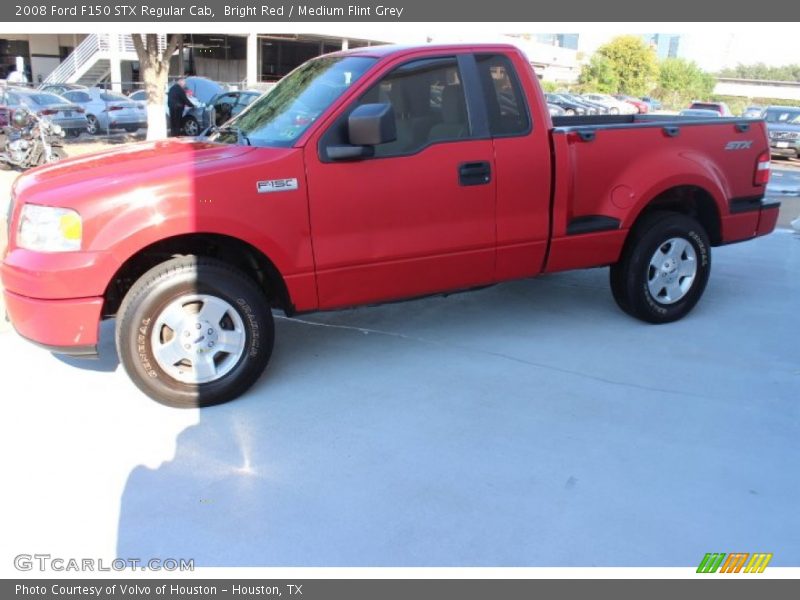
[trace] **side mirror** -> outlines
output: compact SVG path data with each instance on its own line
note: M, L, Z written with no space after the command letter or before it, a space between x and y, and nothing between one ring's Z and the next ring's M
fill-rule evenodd
M349 115L347 127L349 145L328 146L326 150L329 160L356 160L370 157L374 155L374 146L397 140L394 111L392 105L388 103L376 103L360 105Z
M393 141L397 138L394 113L392 105L388 103L377 103L373 104L364 104L356 108L350 115L348 119L348 132L350 144L358 146L374 146Z

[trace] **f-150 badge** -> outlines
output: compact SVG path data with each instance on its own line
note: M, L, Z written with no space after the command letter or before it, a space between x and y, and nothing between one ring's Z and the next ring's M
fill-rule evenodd
M296 178L289 178L287 179L281 179L262 181L257 182L257 189L258 193L266 193L298 190L298 182Z

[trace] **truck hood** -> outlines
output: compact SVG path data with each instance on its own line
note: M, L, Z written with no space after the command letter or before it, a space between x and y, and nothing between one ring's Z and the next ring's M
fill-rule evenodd
M68 159L55 164L32 169L18 178L14 186L15 195L24 194L29 197L42 195L51 197L56 189L60 195L69 196L71 185L87 191L88 182L92 182L92 192L107 187L117 190L133 182L140 184L147 181L162 180L200 173L216 161L237 158L256 149L248 146L212 143L200 140L189 139L146 142L122 146L118 148Z
M769 132L775 131L800 132L800 124L778 123L767 123L767 128Z

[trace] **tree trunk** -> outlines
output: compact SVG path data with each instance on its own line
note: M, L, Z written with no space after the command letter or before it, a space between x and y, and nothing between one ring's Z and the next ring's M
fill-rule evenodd
M158 36L154 34L132 34L133 41L140 63L140 71L147 95L147 117L148 121L147 140L165 139L167 132L167 111L165 98L168 81L170 58L175 51L180 39L179 35L171 35L163 52L158 52Z

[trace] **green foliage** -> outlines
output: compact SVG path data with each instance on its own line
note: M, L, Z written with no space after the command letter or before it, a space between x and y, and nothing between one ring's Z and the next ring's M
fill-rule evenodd
M781 66L768 66L763 63L757 63L748 65L738 64L736 67L723 69L719 74L720 77L763 80L786 81L800 81L800 64L796 64Z
M619 86L619 79L612 63L610 59L596 52L592 57L587 65L585 65L580 74L579 81L581 88L602 93L617 93Z
M713 76L705 72L694 62L679 58L667 58L660 63L659 82L655 95L661 99L665 106L676 109L683 108L695 99L706 99L712 95L715 84L715 80Z
M641 96L650 92L657 83L659 70L658 60L655 51L646 44L641 37L634 35L626 35L617 37L599 48L588 64L583 69L580 78L581 84L587 86L594 84L594 90L609 93L623 93L635 96Z
M557 82L551 81L540 81L543 90L547 93L551 93L555 92L561 86Z

